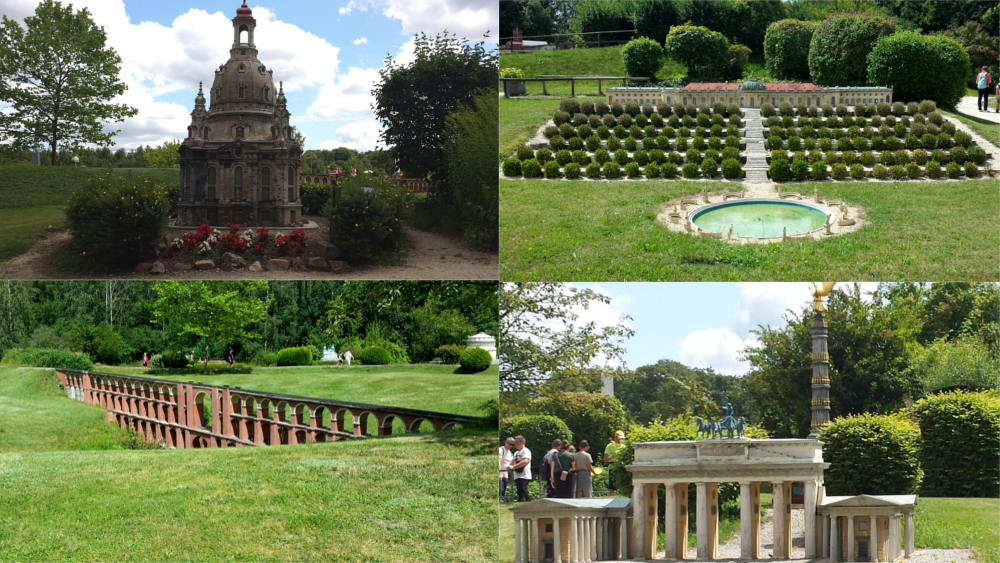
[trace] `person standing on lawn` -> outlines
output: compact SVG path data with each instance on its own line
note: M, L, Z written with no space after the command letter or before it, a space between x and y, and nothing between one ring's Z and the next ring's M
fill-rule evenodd
M551 464L551 479L555 489L555 498L573 498L575 466L575 456L569 451L570 447L568 441L563 441L559 452L553 456Z
M978 90L977 107L980 111L988 111L988 100L991 77L988 71L987 66L983 66L976 80Z
M508 481L508 469L513 459L514 437L508 437L505 441L504 445L500 447L499 454L499 497L502 502L505 495Z
M148 367L149 359L148 354L145 352L144 351L143 358L143 367Z
M346 363L346 366L350 367L351 363L352 358L353 360L353 355L350 350L349 348L344 354L343 358Z
M516 451L509 469L513 470L515 483L519 502L530 502L529 485L532 479L531 472L531 451L525 446L525 440L523 436L517 436L514 438Z
M616 430L611 440L607 445L603 454L603 462L606 468L610 465L613 460L613 457L617 452L620 447L620 443L624 440L625 436L624 432L620 430ZM613 485L609 483L609 495L614 496L616 492Z

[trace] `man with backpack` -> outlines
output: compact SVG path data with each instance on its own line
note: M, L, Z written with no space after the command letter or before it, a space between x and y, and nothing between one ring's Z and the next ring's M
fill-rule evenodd
M554 498L555 494L555 487L551 480L551 465L553 457L559 452L562 442L560 439L555 439L551 444L551 448L545 455L543 459L539 474L540 478L544 480L545 486L545 497L550 498Z
M991 76L988 72L987 66L983 66L976 80L978 90L977 107L980 111L988 111L988 104L989 88L991 80Z

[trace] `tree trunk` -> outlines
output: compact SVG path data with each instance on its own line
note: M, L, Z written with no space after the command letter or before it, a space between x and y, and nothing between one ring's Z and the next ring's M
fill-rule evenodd
M207 375L208 373L208 354L209 352L208 339L206 336L205 340L204 357L204 374Z

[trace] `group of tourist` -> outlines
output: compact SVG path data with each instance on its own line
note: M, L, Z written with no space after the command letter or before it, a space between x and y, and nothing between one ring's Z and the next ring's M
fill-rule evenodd
M984 111L988 112L988 103L989 91L992 78L988 71L987 67L983 66L980 73L976 76L976 82L978 90L977 107L978 111ZM1000 113L1000 80L998 80L995 89L995 112Z
M593 477L600 474L600 470L594 467L588 440L581 440L575 448L567 440L555 439L544 456L540 468L538 478L544 485L544 496L548 498L589 498L593 496ZM532 479L531 464L532 456L523 436L507 437L499 452L499 495L501 500L505 497L509 480L513 478L517 492L517 498L520 503L531 501L528 487ZM615 432L604 452L603 461L606 465L611 462L625 436L621 430ZM609 492L612 496L615 492L612 487Z

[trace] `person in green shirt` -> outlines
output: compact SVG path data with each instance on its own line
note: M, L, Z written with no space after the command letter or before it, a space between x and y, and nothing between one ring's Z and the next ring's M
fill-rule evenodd
M620 443L624 440L625 436L624 432L618 429L614 434L611 441L607 445L604 451L603 457L603 461L606 466L610 464L614 455L616 454L621 445ZM616 492L612 484L609 484L609 495L614 496Z

